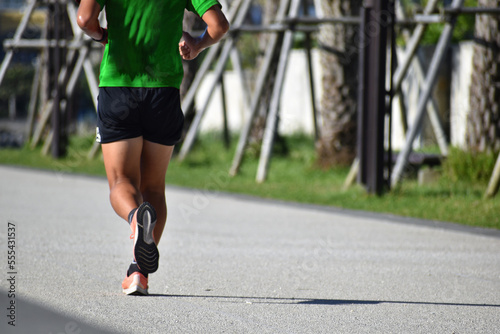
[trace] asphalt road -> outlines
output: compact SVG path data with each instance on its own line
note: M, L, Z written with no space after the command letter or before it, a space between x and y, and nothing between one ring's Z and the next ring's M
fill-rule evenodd
M121 292L121 283L131 258L131 244L128 225L117 217L109 205L106 179L0 166L0 248L1 274L0 333L295 333L500 333L500 235L498 231L475 230L454 225L254 199L214 192L226 176L214 175L211 183L203 186L211 191L167 188L170 219L160 246L160 269L150 277L150 297L125 296Z

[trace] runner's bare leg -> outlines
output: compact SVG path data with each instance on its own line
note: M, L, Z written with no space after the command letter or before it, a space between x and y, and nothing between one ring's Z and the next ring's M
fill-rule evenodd
M141 161L141 179L140 190L144 200L152 204L156 211L157 215L157 222L154 231L155 240L158 245L165 226L167 216L167 207L165 195L165 177L172 154L174 146L167 146L144 140Z
M104 163L110 189L110 199L112 207L118 215L127 221L129 212L136 208L144 201L150 202L157 212L157 221L154 233L156 244L159 243L166 222L167 212L165 193L165 176L172 154L174 146L168 146L150 142L140 137L106 144L102 144Z

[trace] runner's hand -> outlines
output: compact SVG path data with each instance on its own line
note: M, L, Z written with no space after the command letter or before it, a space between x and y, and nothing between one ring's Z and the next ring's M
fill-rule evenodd
M189 33L185 32L183 32L183 39L184 40L179 43L179 52L183 60L191 60L197 57L200 52L203 51L198 48L198 40L190 35Z

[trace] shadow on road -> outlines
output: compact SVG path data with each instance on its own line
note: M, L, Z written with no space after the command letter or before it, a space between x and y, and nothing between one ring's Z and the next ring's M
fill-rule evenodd
M9 300L14 301L11 313L7 307L8 316L0 322L0 333L4 334L13 333L81 333L104 334L113 334L113 332L97 327L79 319L66 315L53 309L47 305L43 305L18 297ZM7 297L6 291L0 290L2 297L2 306L11 304Z
M365 305L388 304L428 305L447 306L481 307L493 307L500 308L500 304L459 303L447 302L436 302L414 301L401 301L379 300L361 300L327 299L292 298L276 297L225 296L209 295L186 295L164 294L151 294L146 297L189 298L216 299L222 302L237 303L251 303L274 304L285 304L308 305Z

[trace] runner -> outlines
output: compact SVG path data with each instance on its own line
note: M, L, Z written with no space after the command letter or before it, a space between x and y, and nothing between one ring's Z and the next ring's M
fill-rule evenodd
M217 0L121 0L81 0L77 15L77 22L81 29L95 41L103 44L105 48L100 70L96 136L96 140L101 143L105 168L110 189L110 201L115 212L129 223L134 241L133 252L134 259L130 265L122 285L123 293L147 295L148 291L148 274L157 271L159 258L158 245L166 222L167 210L165 195L165 176L174 146L180 140L184 119L180 106L179 88L183 77L182 59L189 60L196 58L201 51L219 41L230 27ZM198 14L208 26L202 36L194 37L181 29L185 9ZM107 28L100 27L98 17L104 7L106 11Z

